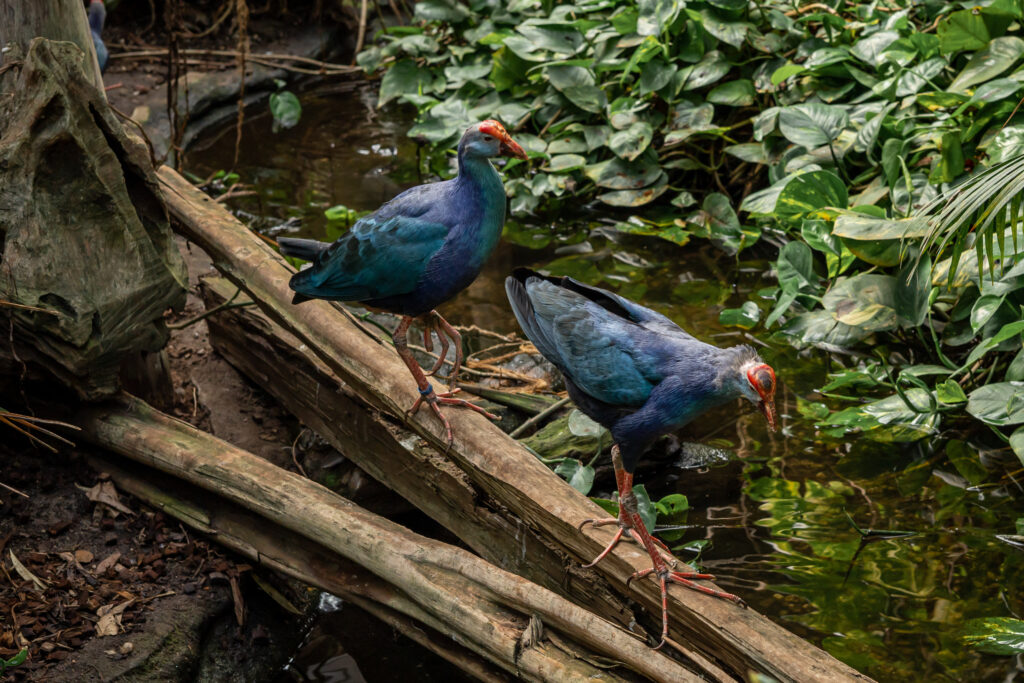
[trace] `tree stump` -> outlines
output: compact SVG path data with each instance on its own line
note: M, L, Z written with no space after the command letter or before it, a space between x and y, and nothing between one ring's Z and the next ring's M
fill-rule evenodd
M120 367L127 356L161 349L169 336L161 316L168 309L184 306L187 284L185 267L174 242L148 150L138 137L127 134L94 81L93 58L72 43L34 38L23 55L17 43L8 45L0 80L0 238L0 333L7 343L0 344L0 373L53 375L84 399L96 399L117 392Z

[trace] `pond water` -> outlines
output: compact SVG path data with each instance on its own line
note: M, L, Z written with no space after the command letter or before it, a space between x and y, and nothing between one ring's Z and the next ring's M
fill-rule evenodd
M1013 539L1015 518L1024 516L1024 489L1010 477L995 472L984 485L971 487L924 443L883 444L856 437L836 439L818 433L811 418L825 399L814 391L825 383L831 360L821 351L798 352L757 329L757 335L770 343L759 350L780 376L778 406L783 428L769 435L760 414L746 408L734 422L735 406L691 425L683 437L736 451L742 465L707 471L668 466L640 479L656 497L674 492L689 495L691 507L680 542L709 539L700 560L723 588L741 595L752 607L880 681L934 680L1005 681L1024 677L1024 664L1017 659L978 654L962 644L959 631L967 618L1024 614L1024 549ZM769 261L743 255L739 262L703 241L680 247L662 240L619 234L612 225L625 217L598 213L539 224L514 217L486 271L471 287L440 309L452 322L505 332L518 331L504 296L503 278L516 266L530 266L609 288L662 312L700 338L722 346L750 342L743 334L717 323L720 310L742 304L751 293L771 284L764 276ZM400 111L376 112L374 90L345 86L303 94L303 117L297 128L272 134L270 114L255 110L248 115L237 172L257 193L231 203L260 230L326 239L336 237L338 228L324 219L323 209L340 204L355 210L371 210L404 188L422 182L419 149L404 135L411 121ZM234 127L206 138L188 152L187 168L200 178L231 166L234 155ZM371 660L382 681L392 678L378 651L349 649L361 666ZM343 642L342 625L319 625L318 639L335 629ZM863 538L854 525L871 532Z

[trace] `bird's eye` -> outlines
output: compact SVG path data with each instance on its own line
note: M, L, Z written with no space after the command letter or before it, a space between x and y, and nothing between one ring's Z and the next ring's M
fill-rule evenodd
M748 372L748 380L752 386L756 390L763 396L773 395L776 383L774 373L770 366L765 365L761 365L754 368Z
M484 135L483 138L483 140L488 142L492 140L493 139L492 136L488 135Z

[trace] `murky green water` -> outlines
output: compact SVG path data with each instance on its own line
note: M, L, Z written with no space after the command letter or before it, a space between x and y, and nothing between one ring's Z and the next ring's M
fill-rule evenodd
M825 382L828 360L821 351L799 353L785 345L771 344L760 351L780 376L779 410L784 428L769 435L760 416L747 407L734 425L735 405L690 426L685 438L735 449L744 465L703 472L668 466L644 481L655 496L677 491L689 495L692 507L683 541L710 539L701 561L723 588L738 593L756 609L867 674L884 681L930 680L1003 681L1024 678L1024 664L1016 659L976 654L960 644L959 626L970 617L1024 615L1024 548L1000 536L1014 534L1014 520L1024 515L1024 489L997 466L986 485L972 487L923 445L880 444L858 437L839 440L822 437L800 410L824 399L813 392ZM698 337L722 346L749 341L740 334L717 324L720 309L741 304L750 293L770 284L762 278L768 262L746 258L738 263L706 243L679 247L656 239L625 236L613 231L613 216L561 219L550 225L510 223L501 246L482 277L442 309L450 320L505 332L517 329L504 297L503 279L514 266L532 266L609 288L663 312ZM400 113L376 114L372 91L306 94L302 122L293 130L272 135L269 115L250 114L237 173L259 193L232 204L258 217L260 229L325 238L329 232L323 209L338 204L366 211L420 180L417 147L403 135L409 123ZM231 165L235 133L231 130L190 151L188 168L201 177ZM862 529L913 532L897 539L874 533L864 544L849 517ZM302 228L279 228L288 219L298 219Z

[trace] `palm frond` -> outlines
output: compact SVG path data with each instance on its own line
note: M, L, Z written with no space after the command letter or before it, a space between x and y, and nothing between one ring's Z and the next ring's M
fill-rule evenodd
M987 262L990 276L994 278L997 256L1001 261L1006 254L1007 236L1012 240L1013 255L1017 254L1018 230L1024 221L1024 155L1020 155L974 174L945 192L920 210L917 215L927 218L929 228L922 242L922 253L930 251L939 254L950 248L952 261L947 282L953 283L961 256L970 248L977 250L979 275Z

